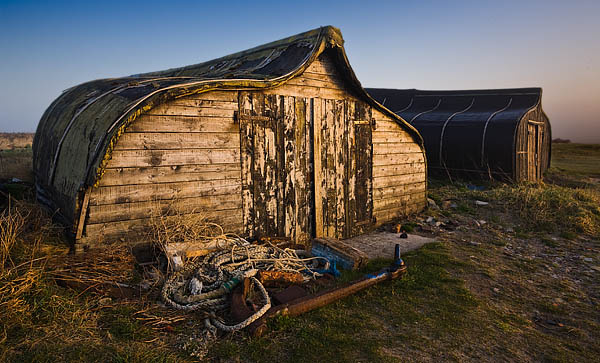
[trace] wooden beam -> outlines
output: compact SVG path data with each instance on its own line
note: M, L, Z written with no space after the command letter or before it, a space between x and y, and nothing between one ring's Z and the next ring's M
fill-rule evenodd
M78 222L77 226L76 237L75 236L76 241L82 238L83 230L85 224L85 220L88 208L89 200L91 192L91 187L87 187L84 193L84 196L80 210Z

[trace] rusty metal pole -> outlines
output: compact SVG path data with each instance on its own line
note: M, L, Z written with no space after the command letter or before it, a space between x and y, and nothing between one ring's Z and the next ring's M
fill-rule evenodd
M304 313L324 306L348 296L385 280L395 279L403 275L406 270L406 265L400 257L400 252L399 245L396 245L395 258L394 263L389 267L381 270L375 274L369 274L343 287L324 291L313 296L303 297L287 303L272 308L262 317L251 325L250 330L254 336L260 336L266 331L266 320L277 315L292 316L297 316Z

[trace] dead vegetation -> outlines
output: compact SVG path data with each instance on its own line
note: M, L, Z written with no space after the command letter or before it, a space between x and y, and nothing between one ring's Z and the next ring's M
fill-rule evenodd
M476 200L487 201L502 207L506 211L519 217L524 227L536 231L579 233L587 234L596 238L600 238L600 189L594 188L568 187L540 182L541 183L527 183L515 185L499 184L488 184L486 191L471 190L463 184L443 185L432 191L432 196L439 202L445 198L449 200L470 201L469 205L463 207L463 211L469 212L473 210L472 204Z
M174 207L169 207L166 209L155 208L151 214L148 236L149 240L161 246L165 246L174 243L194 243L208 241L224 236L225 232L221 226L215 223L210 222L204 214L197 212L184 212Z

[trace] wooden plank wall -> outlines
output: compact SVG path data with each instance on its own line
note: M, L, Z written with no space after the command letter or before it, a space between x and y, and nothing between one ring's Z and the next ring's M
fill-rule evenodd
M198 213L221 224L227 231L238 232L242 231L240 164L240 140L239 127L234 118L234 113L238 107L238 96L236 91L212 92L178 100L159 106L141 117L128 128L117 144L99 187L91 191L86 232L87 236L119 236L126 232L137 232L148 224L150 214L177 210L183 213Z
M323 227L339 231L347 213L340 205L340 192L353 188L352 175L333 175L313 182L325 184L325 189L312 189L313 177L323 170L327 173L338 173L338 168L324 168L331 163L348 163L343 154L314 152L310 121L305 123L305 128L297 127L298 114L304 113L304 120L312 120L319 114L328 119L327 109L340 106L347 115L360 101L351 95L332 61L324 54L302 74L280 87L261 92L283 118L283 125L255 133L253 128L241 127L233 115L240 107L239 91L211 92L173 101L152 110L133 123L119 141L98 188L94 188L90 195L86 236L110 237L138 231L149 222L149 215L158 209L164 211L174 207L186 213L201 213L221 224L229 231L240 233L254 228L255 220L241 212L255 202L251 197L265 187L269 198L295 198L293 205L294 211L287 214L276 206L271 216L277 223L271 226L273 230L292 237L313 230L311 213L317 213L316 218L336 218ZM409 134L389 117L375 110L371 110L377 126L372 131L372 184L373 215L379 225L396 217L421 210L426 205L424 154ZM270 185L256 186L242 190L242 168L250 166L253 160L242 160L242 148L249 146L249 139L258 135L271 141L263 152L275 167L268 171ZM347 142L350 148L356 141L352 132L340 128L333 138ZM293 215L307 221L300 224L281 217ZM322 200L324 211L314 210L314 198ZM296 169L311 170L315 161L314 172L295 176ZM322 138L313 141L318 149L318 142L331 142ZM335 209L335 214L326 212ZM302 157L290 155L300 153Z
M411 135L395 122L379 111L373 109L373 116L376 122L376 127L372 132L373 152L373 186L374 214L377 226L387 222L394 218L417 212L423 209L426 203L425 156L419 145L415 143Z

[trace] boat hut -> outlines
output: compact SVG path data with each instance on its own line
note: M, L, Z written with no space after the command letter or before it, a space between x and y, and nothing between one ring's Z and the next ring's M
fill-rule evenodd
M126 239L130 241L143 234L153 213L197 213L222 226L226 231L252 237L269 236L287 237L302 244L314 237L348 238L362 233L396 217L419 211L426 205L426 161L422 139L415 129L375 101L365 92L350 66L344 50L342 35L338 29L327 26L204 63L164 71L91 81L64 91L49 107L41 118L33 145L37 198L68 226L78 245L94 247L105 240Z
M541 106L542 88L439 91L427 91L412 89L404 90L368 88L370 95L416 128L421 134L424 140L428 159L428 167L432 175L455 176L498 179L517 182L541 180L545 171L550 165L551 131L549 120Z

